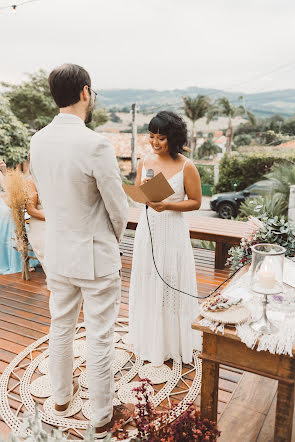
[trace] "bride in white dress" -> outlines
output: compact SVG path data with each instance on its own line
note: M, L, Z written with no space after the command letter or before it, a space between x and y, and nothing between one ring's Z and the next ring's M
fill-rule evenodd
M162 171L175 193L160 203L148 203L148 216L151 230L155 260L159 273L170 286L197 297L196 273L188 226L183 212L198 210L201 205L201 186L199 174L195 166L180 153L187 139L187 130L185 122L177 115L171 112L164 111L157 114L149 123L149 140L154 153L140 161L137 173L136 186L146 181L146 173L148 169L153 169L155 175ZM150 236L145 208L141 215L136 232L134 246L132 269L129 296L129 306L130 328L129 341L134 347L135 354L157 366L161 365L169 358L186 363L192 362L193 349L201 349L201 333L191 329L191 324L198 314L198 299L176 291L166 285L158 275L153 262Z

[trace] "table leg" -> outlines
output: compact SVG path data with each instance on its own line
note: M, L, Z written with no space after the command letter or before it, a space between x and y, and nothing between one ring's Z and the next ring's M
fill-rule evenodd
M216 242L215 251L215 268L218 269L224 269L226 261L228 257L228 251L231 246L221 242Z
M202 362L202 376L201 399L201 414L202 418L207 418L212 421L217 422L218 391L219 373L219 365L220 364L203 359Z
M294 408L294 384L289 384L279 381L278 384L277 403L276 410L275 427L275 431L274 440L277 442L291 442L292 434L292 428Z

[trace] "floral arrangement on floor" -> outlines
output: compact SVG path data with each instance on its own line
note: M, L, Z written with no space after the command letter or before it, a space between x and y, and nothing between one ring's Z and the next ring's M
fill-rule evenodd
M138 403L136 406L137 411L134 420L138 433L138 437L134 440L138 441L145 440L151 442L193 442L215 442L220 434L216 426L216 423L212 422L207 419L202 419L199 412L192 406L170 423L170 416L176 416L176 412L175 408L165 412L160 412L155 410L149 400L147 385L151 382L147 379L143 379L140 386L134 389Z
M148 379L142 379L140 386L134 389L138 401L134 417L135 426L138 431L138 435L130 439L127 432L122 427L122 422L116 422L111 433L110 433L101 441L110 442L113 437L120 441L131 442L145 441L154 442L215 442L220 433L217 429L216 424L206 419L201 419L200 414L192 405L191 407L170 423L171 410L175 417L176 415L175 409L162 412L156 411L149 399L148 385L151 383ZM36 403L35 414L36 415L24 418L24 422L20 432L20 440L16 435L10 434L8 442L19 442L23 440L27 442L54 442L58 441L63 442L68 441L60 430L54 430L49 434L43 430L41 420L39 416L38 406ZM88 427L83 440L85 442L95 442L94 428ZM4 438L0 435L0 442L7 442ZM30 430L31 435L27 435L27 430Z
M252 255L251 245L252 246L259 243L266 243L277 244L286 248L286 256L291 257L295 257L295 224L288 222L284 216L280 217L276 216L269 218L264 214L260 219L250 216L248 221L249 229L249 233L246 237L242 238L240 245L236 247L232 247L229 251L229 256L227 263L232 271L235 271L247 264L251 263Z
M27 182L23 174L18 170L11 169L6 172L5 179L6 201L11 210L15 225L15 235L16 249L20 252L22 259L22 277L25 281L30 279L29 266L29 259L28 252L29 244L26 232L24 213L26 208L28 191L27 193Z

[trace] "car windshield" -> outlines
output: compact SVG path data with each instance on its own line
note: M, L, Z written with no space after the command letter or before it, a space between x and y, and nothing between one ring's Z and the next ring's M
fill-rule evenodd
M270 191L271 191L271 183L267 181L262 181L255 183L247 187L245 190L246 191L250 192L250 194L264 194Z

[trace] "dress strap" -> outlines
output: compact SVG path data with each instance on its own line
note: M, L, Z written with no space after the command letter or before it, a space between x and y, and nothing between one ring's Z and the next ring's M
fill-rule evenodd
M182 172L183 171L186 164L189 160L187 159L184 163L182 168Z

